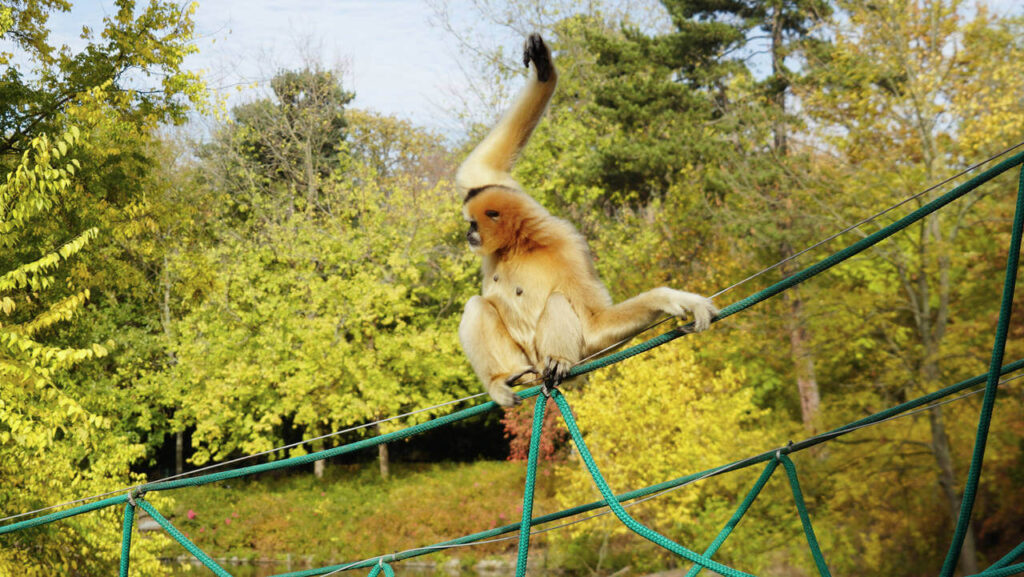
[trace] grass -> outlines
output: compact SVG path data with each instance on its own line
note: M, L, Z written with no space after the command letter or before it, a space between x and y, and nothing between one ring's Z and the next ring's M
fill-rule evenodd
M309 560L316 566L350 561L431 544L518 521L520 517L525 470L524 463L485 461L473 463L409 464L391 463L391 480L382 480L375 464L328 466L324 478L318 480L310 473L245 480L174 491L175 507L167 512L173 523L210 556L259 560L283 560L287 558ZM476 560L491 555L507 556L516 550L515 540L458 550L453 556ZM555 510L552 478L542 470L537 479L535 511L546 512ZM165 553L170 558L184 552L175 542Z

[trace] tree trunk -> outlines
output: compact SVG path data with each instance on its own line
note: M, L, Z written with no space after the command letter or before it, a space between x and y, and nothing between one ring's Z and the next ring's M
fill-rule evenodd
M783 302L787 308L787 327L791 348L791 357L793 361L800 402L802 422L806 430L813 433L820 406L820 397L818 384L816 378L814 358L808 344L807 332L803 324L803 305L796 286L782 293Z
M163 266L161 272L162 295L161 312L161 324L166 340L168 364L172 366L177 365L177 359L174 351L169 349L174 336L171 327L171 316L170 305L172 284L170 279L168 254L163 255ZM175 436L175 474L179 475L184 472L184 431L176 431Z
M389 457L387 443L378 444L378 453L381 478L388 481L389 475Z
M928 411L932 440L932 451L939 471L938 482L954 526L957 522L960 514L962 498L958 491L949 440L946 430L941 407L935 407ZM968 524L958 565L962 575L973 575L979 572L974 534L973 521ZM933 340L926 339L926 352L928 356L923 367L923 373L926 383L933 384L939 382L939 368L934 359L937 358Z
M813 432L820 405L820 397L813 355L808 344L809 338L804 323L804 309L798 286L783 292L781 296L786 308L787 329L800 401L802 422L806 430ZM788 80L785 76L782 0L775 0L773 8L771 23L772 31L771 53L772 73L776 91L772 96L777 115L772 126L774 152L779 159L788 156L788 135L785 115ZM787 240L782 244L781 257L785 259L790 258L795 252ZM781 223L782 230L788 232L794 229L792 218L784 218ZM788 267L782 267L785 275L792 274ZM786 212L791 216L793 212L791 206ZM792 203L791 199L785 199L786 204Z
M312 211L318 200L316 177L316 173L314 169L313 156L311 148L311 142L307 138L304 148L306 184L306 211Z
M314 474L317 479L322 479L324 474L325 468L325 459L321 459L314 462Z
M956 488L956 478L954 473L948 436L946 432L941 407L935 407L929 411L929 417L933 441L932 446L936 461L940 471L939 478L939 484L949 508L950 515L955 525L960 513L962 499ZM958 566L962 575L976 575L979 571L975 541L973 520L968 524L962 547Z
M183 438L184 436L183 431L176 432L175 449L175 474L180 475L184 472L184 461L183 457L184 443Z
M387 443L378 444L378 456L380 473L383 480L389 480L389 455ZM374 425L374 435L380 435L380 430L379 425Z
M785 71L784 66L784 57L782 53L783 43L782 0L776 0L772 16L772 39L771 50L773 79L777 86L777 92L772 96L778 115L773 124L773 144L775 152L781 157L786 156L788 151L787 130L785 117L786 109L786 88L788 81L783 76Z

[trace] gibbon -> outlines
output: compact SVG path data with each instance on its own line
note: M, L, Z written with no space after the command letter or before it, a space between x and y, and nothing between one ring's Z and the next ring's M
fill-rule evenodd
M506 408L520 401L511 388L527 375L542 375L547 382L557 386L579 360L637 334L664 314L676 316L692 313L697 331L706 330L717 310L708 297L664 287L656 288L615 305L597 274L586 241L571 223L550 214L511 177L510 170L544 112L558 79L549 50L540 36L532 33L524 44L523 65L533 65L529 81L497 124L460 165L455 178L458 193L464 195L463 214L470 226L466 237L473 251L482 258L482 294L467 301L459 329L460 342L474 370L493 400Z

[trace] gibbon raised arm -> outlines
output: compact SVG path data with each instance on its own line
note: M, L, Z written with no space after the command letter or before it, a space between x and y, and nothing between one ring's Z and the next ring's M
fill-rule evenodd
M579 360L638 333L664 314L677 316L692 313L697 331L706 330L717 311L709 298L661 286L615 305L598 277L586 241L569 222L553 216L523 190L510 174L513 164L538 123L554 91L557 80L549 49L539 35L531 34L525 42L523 61L528 68L532 62L530 79L500 121L464 161L456 173L456 188L464 197L463 213L470 226L466 240L481 258L483 278L482 295L472 297L466 305L459 329L460 342L474 370L496 403L509 407L518 401L511 387L526 375L539 374L550 382L560 382Z

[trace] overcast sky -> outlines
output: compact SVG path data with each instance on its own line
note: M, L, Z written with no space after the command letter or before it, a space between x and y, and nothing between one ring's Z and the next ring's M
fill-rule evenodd
M234 101L252 92L236 92L230 89L269 79L277 69L298 66L304 44L328 66L340 65L346 72L343 80L346 88L356 92L355 106L393 115L451 134L458 128L442 105L446 94L465 90L466 80L458 66L459 56L446 32L431 23L434 14L425 0L200 0L196 17L199 53L189 59L188 67L205 70L210 86L228 91ZM82 25L101 30L103 16L115 13L114 0L76 0L71 15L53 15L53 42L76 46ZM1022 12L1020 0L989 0L1000 13ZM506 30L495 28L495 38L514 54L519 41ZM470 11L459 9L468 0L451 0L453 18L472 18Z

